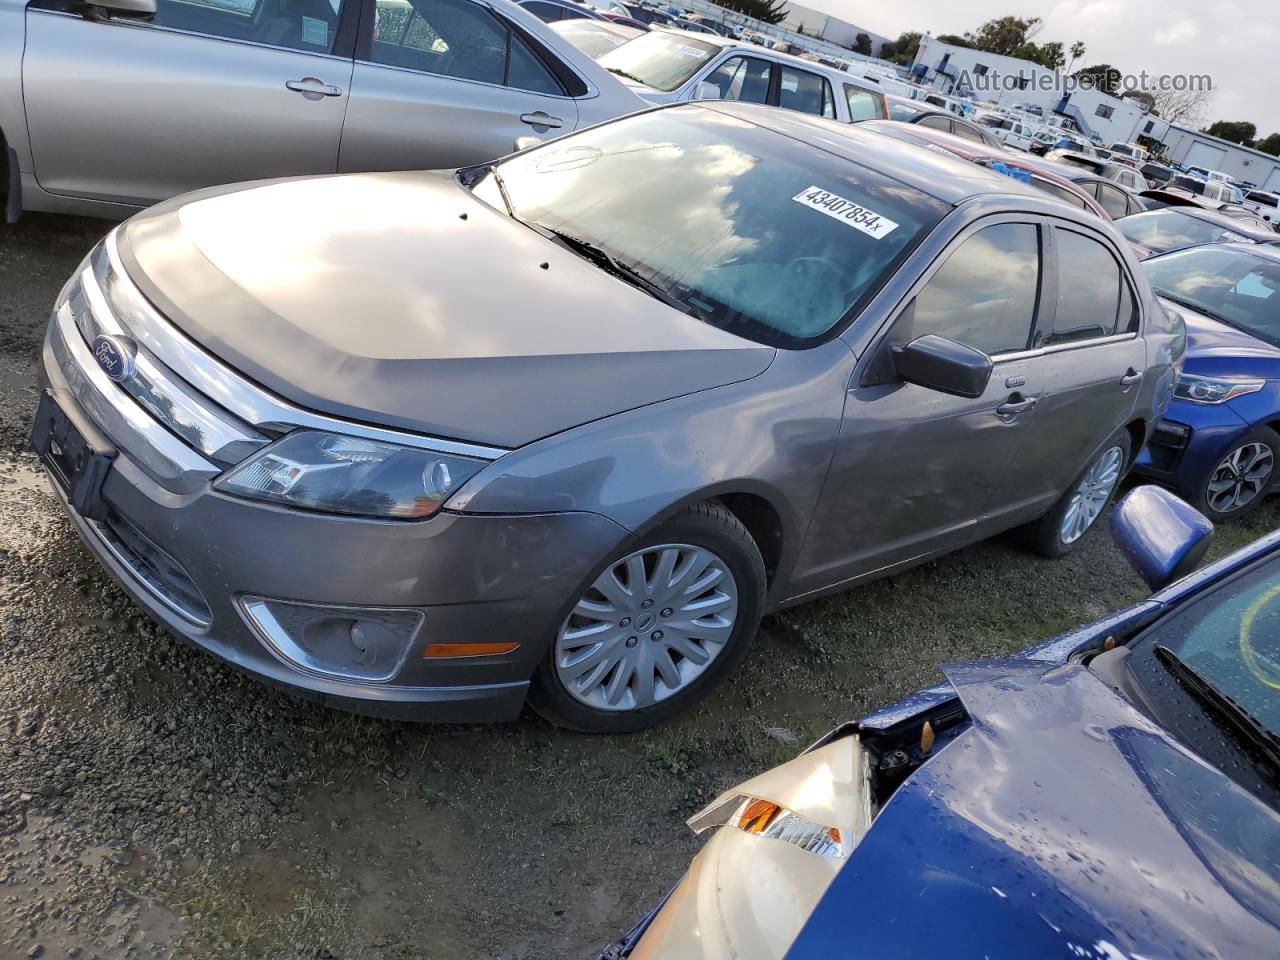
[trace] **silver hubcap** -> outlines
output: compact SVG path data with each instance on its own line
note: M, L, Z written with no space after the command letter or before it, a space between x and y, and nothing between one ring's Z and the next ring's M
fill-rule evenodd
M1254 442L1243 445L1225 458L1214 471L1208 483L1205 500L1212 509L1221 513L1229 513L1240 509L1254 500L1266 487L1274 466L1274 454L1266 444Z
M1120 478L1124 460L1124 450L1117 446L1105 450L1086 471L1074 492L1063 519L1060 534L1063 543L1070 544L1079 539L1093 524L1103 509Z
M642 708L663 700L689 686L722 653L732 633L738 610L737 585L726 563L710 550L686 544L665 544L641 549L619 560L602 573L579 600L559 631L555 649L555 664L560 682L575 699L598 710L620 711Z

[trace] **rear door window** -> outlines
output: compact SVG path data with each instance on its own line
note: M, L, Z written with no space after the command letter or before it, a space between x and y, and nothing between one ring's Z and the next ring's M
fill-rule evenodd
M851 123L871 119L884 119L883 101L880 95L855 87L849 84L843 85Z
M961 242L906 309L894 331L894 340L909 341L931 333L969 346L992 356L1027 349L1030 338L1039 294L1041 254L1039 228L1031 223L1004 223L986 227Z
M707 81L717 86L721 99L767 104L773 65L768 61L752 57L734 56L723 62L707 77Z
M785 108L834 119L836 115L834 99L829 82L822 76L785 65L779 65L780 74L778 106Z
M1097 186L1097 198L1102 206L1113 219L1118 219L1127 215L1128 211L1128 196L1121 190L1107 183L1099 182Z
M469 0L408 0L404 3L383 1L378 4L370 57L373 62L454 78L507 86L538 93L563 95L564 88L526 43L489 10Z
M1052 329L1037 329L1036 346L1050 346L1100 338L1127 331L1135 308L1120 264L1108 248L1097 239L1059 227L1055 232L1057 251L1057 303ZM1128 313L1120 324L1122 291Z
M919 121L919 125L931 128L950 132L951 128L950 119L944 115L938 114L930 114Z

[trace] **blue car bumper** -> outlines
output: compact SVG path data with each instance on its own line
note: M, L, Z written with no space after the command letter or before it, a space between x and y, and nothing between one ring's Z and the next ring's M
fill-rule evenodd
M1232 404L1200 404L1174 399L1135 462L1134 469L1139 474L1166 484L1188 495L1193 495L1236 440L1253 426L1234 409Z

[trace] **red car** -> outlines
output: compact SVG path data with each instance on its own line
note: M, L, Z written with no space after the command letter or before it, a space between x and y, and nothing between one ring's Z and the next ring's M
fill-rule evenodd
M1113 219L1094 197L1071 181L1054 172L1036 158L1027 154L993 149L986 145L938 130L898 121L880 120L863 121L860 126L900 140L933 149L939 149L965 160L995 169L1032 185L1071 205L1089 210L1108 223Z

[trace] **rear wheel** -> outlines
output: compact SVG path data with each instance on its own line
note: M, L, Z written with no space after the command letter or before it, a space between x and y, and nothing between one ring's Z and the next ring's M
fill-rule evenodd
M1260 505L1275 479L1277 459L1280 455L1280 436L1272 429L1263 427L1249 432L1235 442L1205 479L1201 481L1194 495L1195 506L1215 523L1235 519L1248 513Z
M561 626L534 678L530 700L537 711L556 724L586 732L617 733L644 729L675 715L703 698L741 663L758 627L765 597L765 572L759 549L743 526L723 505L707 503L690 508L618 553L581 592Z
M1050 511L1040 520L1024 529L1030 546L1044 557L1057 558L1070 553L1093 526L1114 494L1129 465L1131 443L1128 431L1122 430L1113 436L1094 457Z

